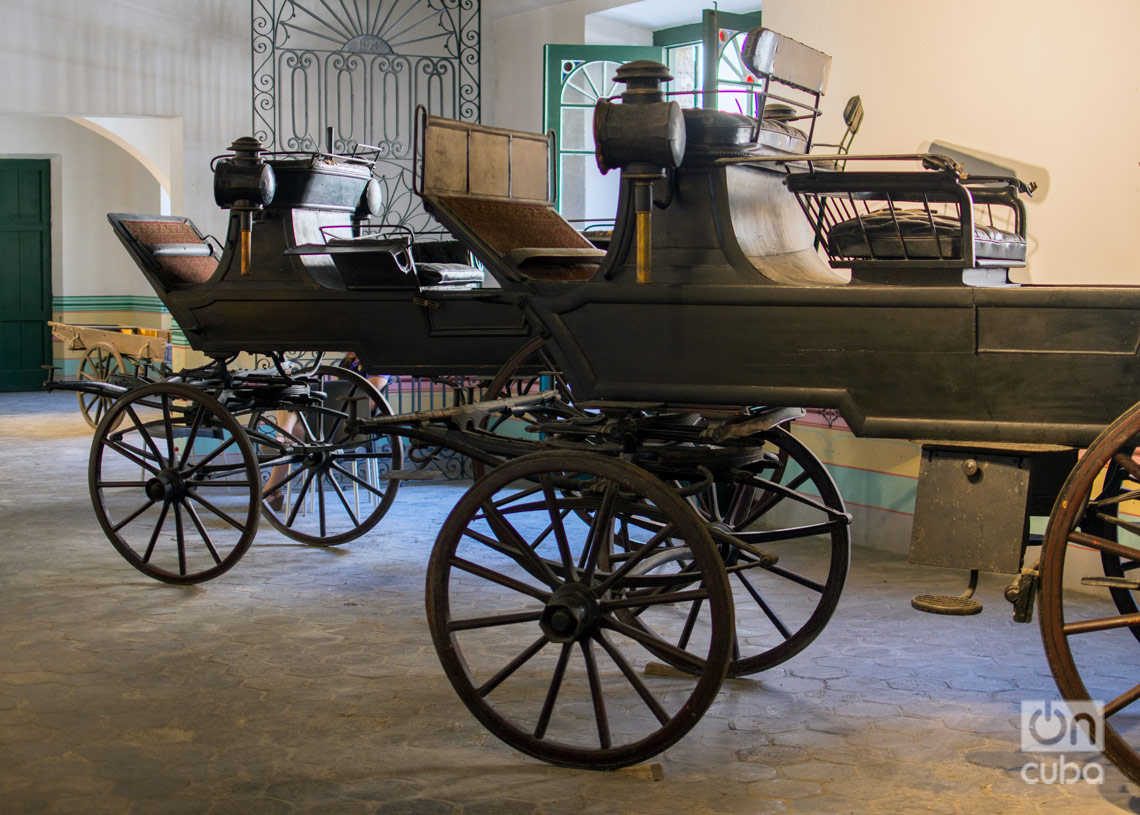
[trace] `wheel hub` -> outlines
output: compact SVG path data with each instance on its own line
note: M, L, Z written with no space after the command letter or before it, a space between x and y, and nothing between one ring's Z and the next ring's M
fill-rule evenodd
M707 524L711 535L712 534L718 550L726 566L729 567L735 565L739 559L740 553L740 549L719 537L717 533L729 536L734 536L735 532L731 527L726 524L718 522Z
M332 465L332 456L330 452L325 450L316 450L307 454L304 460L304 464L307 468L315 470L322 473L330 470Z
M175 469L168 468L161 471L154 477L148 480L144 488L148 498L154 501L175 501L183 499L187 492L186 483L181 474Z
M540 620L540 626L550 641L560 643L567 643L577 641L591 635L596 631L602 615L601 610L593 594L587 587L577 583L569 583L557 588L547 603Z

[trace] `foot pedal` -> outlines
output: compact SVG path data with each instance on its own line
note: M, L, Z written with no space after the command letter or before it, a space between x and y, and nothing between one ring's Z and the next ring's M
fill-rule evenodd
M979 601L972 599L978 583L979 570L971 570L969 584L966 590L960 596L932 595L921 595L913 597L911 601L912 607L920 611L937 614L959 616L966 616L978 614L983 610L983 606Z
M938 614L960 616L966 616L980 613L983 609L982 603L971 598L958 596L928 595L920 595L912 598L911 603L913 608L924 612Z
M1103 587L1130 590L1140 590L1140 580L1118 577L1103 576L1091 577L1081 578L1081 584L1086 586Z

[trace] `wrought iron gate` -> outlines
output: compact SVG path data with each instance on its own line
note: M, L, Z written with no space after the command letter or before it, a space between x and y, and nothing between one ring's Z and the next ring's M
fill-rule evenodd
M334 152L351 152L364 144L377 150L376 173L384 189L384 222L404 224L417 231L434 228L411 191L413 118L416 106L423 104L434 114L470 121L480 120L480 29L479 0L252 0L251 35L254 133L270 151L326 149L326 134L331 126Z

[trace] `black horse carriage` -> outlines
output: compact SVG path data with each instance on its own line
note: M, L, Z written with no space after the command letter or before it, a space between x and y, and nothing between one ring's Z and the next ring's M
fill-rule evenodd
M1024 182L973 175L940 156L829 156L809 153L830 58L768 30L748 35L744 54L758 78L759 117L681 108L662 94L665 66L641 62L619 68L623 98L599 103L594 120L599 166L621 171L620 203L608 251L598 250L552 209L551 138L417 115L417 190L429 211L496 281L485 288L458 255L443 261L400 230L367 223L375 207L368 163L349 155L267 155L245 138L215 166L216 195L232 216L220 258L186 219L112 215L114 226L194 347L220 360L215 366L123 393L100 424L92 449L90 482L100 523L131 564L165 581L207 580L230 567L250 544L263 494L326 483L356 527L372 527L402 477L401 440L459 450L488 469L457 504L439 534L427 574L427 617L444 670L468 708L499 737L528 754L563 765L608 769L644 760L681 739L711 705L725 676L751 674L790 658L817 637L836 606L849 563L850 518L827 470L786 428L803 407L838 408L857 435L927 439L914 548L920 561L1017 574L1007 593L1019 620L1030 620L1037 592L1047 656L1065 698L1090 699L1079 666L1115 661L1140 633L1131 502L1140 497L1140 467L1133 453L1140 422L1133 385L1140 371L1140 288L1010 286L1007 271L1025 262ZM290 349L355 350L368 368L396 373L497 375L484 402L396 416L366 381L331 369L251 375L230 372L223 359L239 351L274 353ZM1104 694L1105 752L1128 776L1140 780L1128 707L1140 694L1133 671L1119 668L1120 689ZM1038 555L1030 544L1027 517L1054 508ZM350 486L380 499L372 516L351 511ZM1066 581L1104 595L1065 606ZM912 162L908 169L862 169L873 162ZM305 432L286 430L286 414L296 415ZM277 524L290 530L303 501ZM348 378L336 397L327 377ZM331 539L321 520L313 542ZM949 537L947 518L966 523ZM379 477L359 468L382 461Z

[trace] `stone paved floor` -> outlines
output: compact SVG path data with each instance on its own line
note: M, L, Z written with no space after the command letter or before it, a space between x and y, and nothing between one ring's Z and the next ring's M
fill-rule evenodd
M956 577L910 567L897 558L859 547L847 591L829 628L807 651L760 678L728 681L712 710L685 739L658 758L665 780L653 782L628 772L596 773L552 768L516 753L485 732L457 700L436 661L423 616L423 574L434 534L461 488L422 484L403 489L392 512L367 539L327 551L292 544L265 526L243 562L215 582L185 589L151 582L124 564L97 529L85 486L89 432L68 395L0 395L0 813L413 813L465 815L569 815L573 813L742 813L1140 813L1139 791L1109 766L1103 785L1027 785L1019 770L1031 756L1019 752L1019 702L1055 696L1036 627L1012 624L997 579L982 584L987 613L962 620L913 613L907 598L925 590L959 591Z

